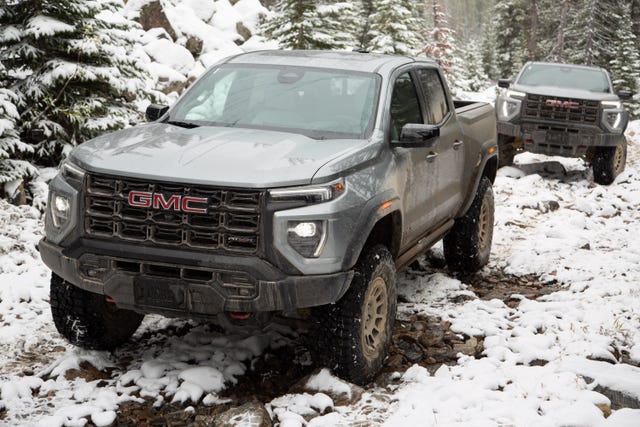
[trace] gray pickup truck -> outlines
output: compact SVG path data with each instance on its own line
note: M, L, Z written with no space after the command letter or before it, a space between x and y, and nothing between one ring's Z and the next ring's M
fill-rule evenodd
M628 115L621 101L632 98L633 93L626 91L614 92L609 74L601 68L556 63L528 62L522 69L513 83L506 79L498 80L498 86L506 89L497 97L496 106L500 155L499 166L511 166L515 155L519 150L543 154L585 158L593 167L594 182L608 186L625 168L627 145L624 134L628 121Z
M396 312L396 270L406 266L443 237L446 260L452 269L474 271L488 263L492 238L494 209L492 187L497 168L496 121L490 104L453 102L438 65L425 59L371 54L300 51L262 51L231 57L212 67L171 107L152 105L146 110L149 123L96 138L73 149L50 185L45 238L38 244L43 261L52 269L50 304L57 330L71 342L85 348L112 349L130 339L146 313L245 322L268 313L310 316L309 347L315 360L358 384L371 380L386 356Z

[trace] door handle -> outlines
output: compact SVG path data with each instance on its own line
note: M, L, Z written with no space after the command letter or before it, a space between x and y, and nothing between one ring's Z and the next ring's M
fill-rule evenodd
M463 144L463 141L457 140L453 142L453 148L454 150L458 150Z
M426 161L429 162L433 162L438 155L438 153L432 152L430 152L426 157Z

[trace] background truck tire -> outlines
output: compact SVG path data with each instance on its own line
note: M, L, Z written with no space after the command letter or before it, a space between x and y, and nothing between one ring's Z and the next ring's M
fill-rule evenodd
M65 281L57 275L52 273L50 291L50 301L53 320L58 331L71 343L79 347L98 350L111 350L126 342L133 334L141 323L144 315L129 310L119 309L112 303L106 302L104 296L83 290Z
M614 147L596 147L595 150L592 165L593 169L594 181L599 184L604 185L608 185L612 183L618 175L624 171L627 153L627 143L625 139L624 141Z
M498 167L511 166L513 165L516 151L514 144L515 138L504 135L498 135Z
M312 314L308 344L313 358L317 364L331 368L337 375L359 385L363 385L370 381L381 367L387 355L388 348L391 341L397 306L395 266L391 255L387 248L381 245L377 245L363 252L355 268L355 274L349 289L345 295L336 303L314 308Z
M470 208L464 216L457 219L453 227L445 237L443 241L445 258L450 268L459 271L474 272L486 265L489 259L493 232L494 210L494 200L491 182L488 178L482 177L478 189Z

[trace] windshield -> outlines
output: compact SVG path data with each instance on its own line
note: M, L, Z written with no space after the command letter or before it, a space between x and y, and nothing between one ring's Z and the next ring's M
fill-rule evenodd
M365 138L372 127L380 79L376 74L304 68L300 67L237 65L224 64L207 74L176 104L169 121L183 124L257 128L299 133L318 139L337 138Z
M579 68L567 66L539 64L530 64L522 72L518 80L518 84L533 86L546 86L577 89L585 90L593 92L610 93L610 84L605 72L601 70L593 69Z

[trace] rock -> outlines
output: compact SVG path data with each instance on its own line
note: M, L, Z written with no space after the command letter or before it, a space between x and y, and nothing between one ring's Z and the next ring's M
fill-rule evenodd
M196 58L201 54L203 46L203 41L197 37L191 36L187 39L185 46L188 51Z
M559 203L557 201L553 200L545 202L550 212L551 211L555 211L559 209L560 207Z
M257 401L252 401L238 407L229 409L217 415L196 415L194 422L194 427L232 427L236 426L259 427L272 427L271 419L266 409L262 403Z
M161 90L164 94L169 94L173 92L180 94L194 82L197 79L193 76L186 80L182 82L178 81L172 81L165 85Z
M587 250L591 250L591 247L589 243L587 243L581 247L580 248L580 249Z
M611 414L611 407L607 404L596 404L596 405L602 412L605 418L608 418Z
M240 21L236 23L236 30L237 32L242 38L245 41L252 37L251 31Z
M469 356L473 356L476 354L477 350L478 341L476 337L471 337L466 341L462 343L454 343L453 348L454 352L464 354Z
M293 394L298 394L307 393L313 395L319 392L321 392L329 396L333 401L335 406L345 406L350 405L360 400L365 390L361 387L340 379L335 378L340 388L345 390L336 391L336 387L325 387L317 388L308 386L309 381L318 375L327 375L323 372L323 369L317 369L309 375L302 378L289 389L288 393Z
M442 342L444 337L444 332L442 329L435 327L430 327L426 332L420 336L419 341L420 345L424 347L424 348L428 348L433 346Z
M175 31L172 27L163 10L163 8L159 1L150 2L141 8L139 22L145 31L154 28L164 28L174 41L178 38Z
M108 380L112 378L109 372L101 371L97 368L87 361L82 361L79 366L79 369L70 369L65 372L64 377L66 380L72 381L78 378L81 378L88 382L96 380Z

